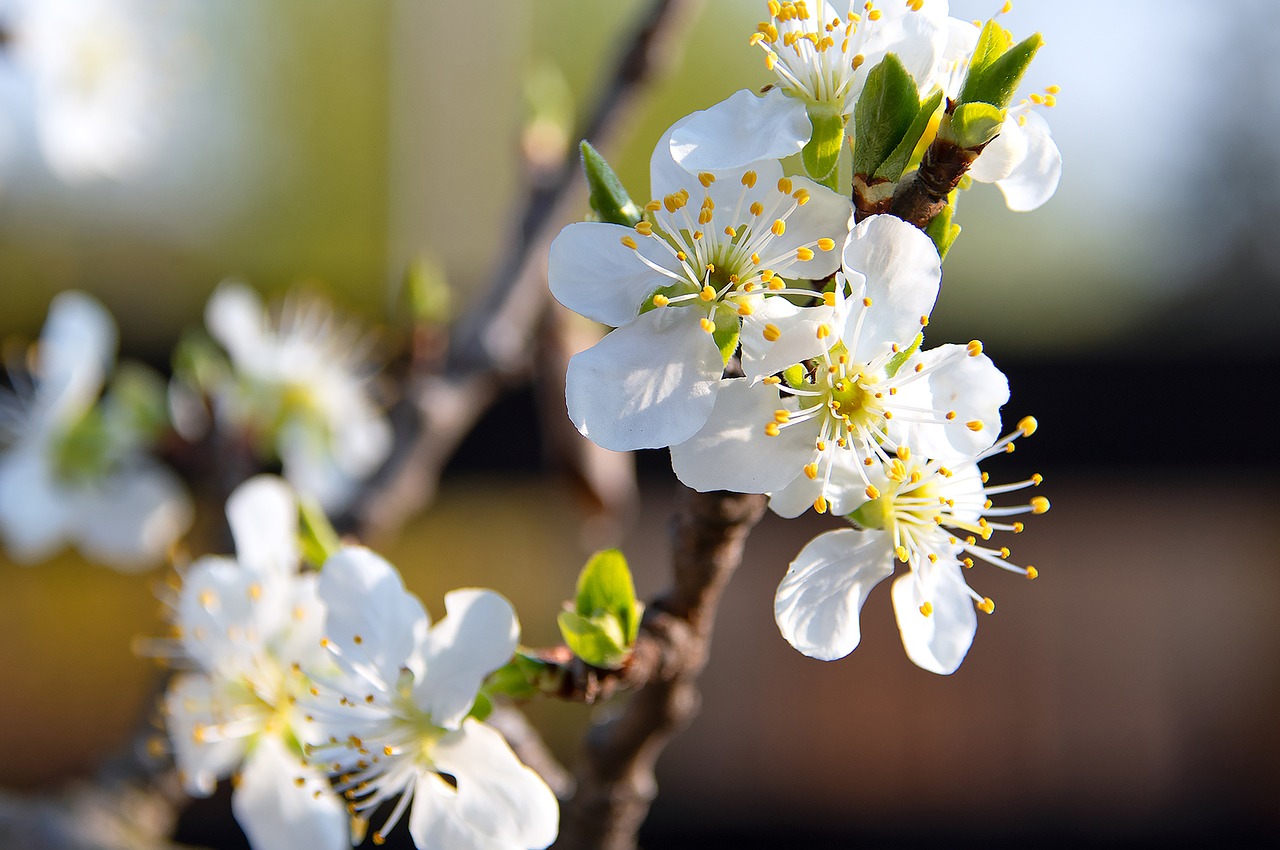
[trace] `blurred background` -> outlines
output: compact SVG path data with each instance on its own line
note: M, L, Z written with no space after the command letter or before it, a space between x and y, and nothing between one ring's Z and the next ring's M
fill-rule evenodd
M1269 392L1280 388L1280 245L1271 231L1280 214L1280 9L1265 0L1241 0L1220 8L1183 0L1020 2L1004 21L1016 34L1045 33L1026 88L1060 85L1059 105L1046 113L1066 164L1059 193L1035 214L1011 214L990 185L967 192L930 331L933 344L980 338L1013 385L1007 420L1034 413L1042 429L1013 456L989 465L997 482L1042 471L1054 509L1018 539L1013 560L1041 569L1034 585L990 569L971 581L997 602L960 671L945 679L916 669L901 652L885 586L866 603L863 644L847 660L826 664L799 656L772 625L772 593L790 558L828 523L765 518L723 605L700 717L670 746L659 775L662 791L644 836L650 848L907 846L938 839L1014 845L1259 843L1280 826L1275 766L1280 760L1280 518ZM219 280L238 275L269 294L310 282L371 322L393 324L406 265L425 253L442 264L461 308L483 290L510 234L525 168L559 158L643 3L513 0L500 6L404 0L116 0L130 27L85 67L126 58L141 89L114 104L137 119L106 151L79 151L57 140L67 125L30 78L35 49L0 38L0 338L35 338L52 295L76 287L100 297L120 322L123 353L159 366ZM164 575L125 576L68 556L30 568L0 558L0 748L12 758L6 788L46 787L84 773L126 739L155 689L159 671L130 651L134 638L163 631L153 587ZM534 428L476 434L449 468L437 503L385 551L436 614L445 590L470 584L496 587L516 602L529 644L555 642L554 616L587 552L578 503ZM667 125L740 89L770 83L759 53L745 44L764 2L706 0L608 155L635 196L645 196L649 151ZM642 453L642 513L621 541L646 596L665 586L665 528L677 488L663 453ZM182 824L187 841L240 847L223 798L197 805ZM530 709L561 756L571 761L588 709L541 703ZM532 389L503 400L494 418L534 417ZM983 19L996 3L952 0L953 15Z

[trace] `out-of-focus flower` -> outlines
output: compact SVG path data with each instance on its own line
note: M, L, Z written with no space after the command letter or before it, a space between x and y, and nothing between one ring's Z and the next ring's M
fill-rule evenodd
M173 80L169 55L176 38L177 17L135 0L16 0L5 24L16 66L31 88L40 148L50 168L62 179L71 182L100 178L121 178L138 169L160 143L164 128L164 103Z
M585 316L616 328L593 347L576 355L569 363L566 392L569 415L580 431L598 445L617 451L661 447L680 443L701 428L712 408L726 361L736 346L741 328L770 295L795 294L821 299L810 290L788 290L783 279L822 279L840 265L835 249L846 237L852 210L850 201L804 177L786 178L779 163L769 160L717 175L687 172L671 159L671 129L660 140L651 159L651 190L656 198L646 205L646 216L635 227L587 221L566 226L550 248L549 279L552 293L563 305Z
M192 508L184 489L175 476L144 453L146 439L133 415L111 395L100 404L97 399L114 363L116 328L105 308L84 293L67 291L54 298L34 356L30 376L13 373L14 393L0 392L0 535L10 556L21 562L44 560L69 541L88 558L124 570L148 567L159 561L190 524Z
M316 498L327 511L342 510L354 494L356 486L375 471L390 453L392 441L390 423L369 392L374 369L370 364L371 338L352 322L340 322L329 305L314 295L287 298L277 319L270 317L256 293L240 282L228 281L219 286L206 305L205 320L210 334L228 351L235 377L211 388L217 412L235 427L244 427L272 448L283 464L283 474L300 493Z
M970 589L963 574L979 560L1034 579L1038 574L1035 568L1012 565L1008 548L991 548L984 544L997 531L1021 532L1022 522L1003 523L1004 516L1048 511L1049 501L1037 495L1021 506L994 507L989 497L1041 483L1040 475L1010 485L988 486L976 462L1009 449L1015 437L1035 432L1035 421L1028 417L1018 424L1020 429L964 463L948 466L935 461L915 460L908 453L877 465L863 502L846 516L857 527L824 533L805 546L791 565L775 596L775 617L782 635L803 654L823 660L834 660L850 653L860 641L859 612L872 587L893 573L895 558L910 568L893 583L892 601L907 657L924 669L946 675L958 668L973 641L977 625L975 609L994 612L994 602Z
M220 778L239 777L232 794L233 813L254 847L264 850L342 850L350 845L346 810L322 772L304 762L301 741L310 737L309 722L296 704L309 685L301 664L315 670L327 661L319 643L324 610L316 592L317 575L299 573L298 504L288 486L278 478L263 475L240 485L227 501L227 514L236 548L236 558L207 556L194 563L186 573L176 602L174 626L181 657L196 668L173 679L163 705L183 786L193 795L208 796Z
M512 657L519 639L519 625L508 601L490 590L457 590L445 595L447 617L432 626L418 599L407 592L395 568L370 551L349 546L328 559L321 572L319 594L329 609L323 642L346 675L318 685L318 698L306 704L333 743L310 748L314 759L344 773L342 785L358 813L367 813L398 795L400 799L372 838L377 845L408 810L408 829L421 850L524 850L549 846L558 832L558 806L554 795L538 775L519 761L499 732L470 715L483 680Z

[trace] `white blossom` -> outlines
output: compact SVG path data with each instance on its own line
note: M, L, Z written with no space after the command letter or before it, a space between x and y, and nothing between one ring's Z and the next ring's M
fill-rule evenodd
M299 574L297 498L282 480L261 475L239 486L227 502L227 514L236 547L235 558L208 556L196 561L186 573L175 607L175 631L182 656L194 669L174 677L163 704L184 789L197 797L212 794L218 779L237 776L231 803L237 821L257 850L342 850L350 845L346 811L340 797L332 791L324 773L304 763L302 741L312 737L311 724L296 704L310 686L300 664L319 669L328 659L318 646L324 611L316 592L316 574Z
M267 441L282 462L284 476L302 493L317 499L328 512L346 507L358 484L374 473L391 452L391 425L371 394L370 338L351 323L341 323L328 305L317 297L299 296L287 300L274 321L255 292L240 282L228 281L219 286L206 305L205 320L209 332L228 351L237 379L214 388L216 411L236 426L243 427Z
M765 161L718 174L687 172L671 159L669 139L679 123L658 144L651 161L651 190L656 198L646 205L646 216L635 228L587 221L566 226L550 248L549 269L551 292L564 306L616 329L593 347L575 356L569 364L566 395L570 418L584 435L603 447L620 451L668 446L685 440L700 428L713 407L726 360L736 345L742 322L772 294L790 292L783 278L820 279L834 272L840 263L834 249L846 236L852 211L850 201L803 177L784 177L778 162ZM794 290L816 300L818 296L806 290Z
M322 642L345 673L321 685L308 707L327 730L331 744L311 747L312 759L344 774L342 784L357 813L366 815L386 801L400 797L387 818L373 834L378 845L406 812L413 841L422 850L518 850L547 847L558 832L558 804L543 779L519 761L499 732L470 715L483 680L512 657L519 639L519 625L508 601L490 590L460 589L445 595L447 616L433 626L418 599L407 592L395 568L369 550L349 546L328 559L321 572L319 592L329 611Z
M1010 448L1015 437L1033 433L1036 421L1028 417L1018 424L1020 429L965 462L950 466L917 458L906 452L876 466L865 498L846 516L855 527L825 533L810 541L793 561L775 596L775 618L783 636L803 654L826 661L845 656L860 643L859 613L871 589L894 572L895 559L909 567L893 584L892 601L907 657L924 669L947 675L957 669L971 645L977 626L976 609L994 612L994 602L969 588L964 572L979 560L1034 579L1037 569L1012 565L1008 548L991 548L985 544L995 531L1021 532L1022 522L1004 523L1005 516L1048 511L1049 501L1038 496L1021 505L994 507L990 497L1040 484L1041 476L1002 486L988 486L976 462Z
M66 543L72 543L88 558L122 570L145 568L161 560L190 523L192 508L182 485L172 473L145 454L142 437L125 418L97 400L114 365L117 332L109 313L97 302L82 292L66 291L53 300L35 352L31 375L13 374L14 393L0 392L0 534L10 558L27 563L47 559Z
M1052 105L1056 101L1055 86L1050 93L1040 94L1009 108L999 134L986 146L967 172L975 181L995 184L1001 191L1010 210L1021 212L1034 210L1045 203L1055 193L1061 178L1062 162L1061 153L1051 137L1049 126L1036 107Z

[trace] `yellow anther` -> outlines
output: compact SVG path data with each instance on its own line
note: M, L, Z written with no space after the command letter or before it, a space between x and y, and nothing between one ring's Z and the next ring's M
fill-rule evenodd
M780 338L781 330L778 326L772 323L767 323L763 331L763 336L766 341L773 342Z
M746 317L753 314L754 310L750 303L743 301L737 306L737 312L739 316Z
M1018 534L1023 532L1025 527L1023 523L1019 521L1015 521L1012 525L1012 529L1013 533Z
M753 188L756 184L758 177L757 172L749 170L742 175L741 181L742 185L748 188Z
M879 9L873 9L868 12L867 16L869 20L873 21L877 21L881 18L882 14Z
M201 592L198 597L201 606L205 608L210 608L217 604L218 598L216 594L211 590L206 589Z
M770 375L772 376L767 376L762 379L762 383L766 385L773 386L779 385L782 382L780 377Z
M800 206L806 205L811 199L811 195L808 190L803 188L794 192L793 197Z
M625 235L620 240L621 244L626 247L633 250L637 249L637 244L634 238L630 235Z
M814 509L817 513L822 514L826 512L828 508L827 500L824 497L820 496L814 501L813 505Z
M893 418L893 412L885 410L882 415L884 419L889 420Z
M879 498L881 494L875 486L869 484L864 492L870 500L875 500Z
M778 180L777 184L777 188L780 193L789 195L793 190L793 184L790 178L783 177Z
M1042 496L1035 496L1030 501L1030 505L1034 514L1042 514L1046 512L1050 509L1050 503L1048 499Z
M701 185L705 188L709 188L714 183L716 179L714 175L708 172L700 172L697 177Z
M790 418L790 411L783 409L777 409L774 413L774 421L781 425L789 422Z
M804 475L811 480L816 480L818 473L818 468L816 463L810 463L803 466Z
M825 306L830 307L834 307L836 302L836 296L834 292L824 292L822 297Z
M670 303L670 299L666 296L661 294L655 294L652 299L653 306L658 308L665 307Z
M687 254L683 251L677 251L676 256L678 260L683 263L687 260Z
M650 212L655 212L662 208L662 203L655 199L645 204L644 209Z
M1033 566L1029 566L1025 568L1028 580L1033 580L1037 578L1039 574L1037 569Z
M247 589L247 595L251 600L256 601L260 599L263 591L261 584L254 582Z
M1008 559L1011 555L1011 550L1007 547L1002 547L1000 550L1000 556L1004 559Z
M869 296L862 298L862 303L864 308L868 308L872 306L873 300Z
M992 614L995 609L995 603L990 597L985 597L977 604L977 608L987 614Z
M906 547L902 545L898 545L895 549L895 554L900 561L905 563L909 561L909 552Z
M1048 94L1055 95L1061 92L1061 87L1057 85L1051 85L1046 87L1044 91Z
M724 234L731 239L736 238L737 233L735 229L731 226L726 226L724 230Z
M816 331L816 335L818 339L827 339L831 334L831 328L824 323L819 325Z
M1047 107L1052 108L1056 106L1056 98L1053 94L1049 94L1044 96L1043 101L1043 105Z
M785 282L780 278L774 277L766 284L771 291L779 291L785 289Z
M1029 97L1030 101L1035 104L1039 105L1043 105L1045 102L1045 97L1038 93L1032 93Z
M864 465L869 467L874 465L873 459L869 457L863 459Z
M703 331L709 334L713 333L715 329L715 325L709 318L703 317L700 321L700 325Z
M636 223L634 227L635 231L644 236L648 236L652 235L653 227L651 222L642 220Z
M866 57L860 53L852 57L851 64L853 70L857 70L865 63Z
M933 605L927 601L921 605L919 609L921 614L926 617L930 617L933 612Z
M702 288L699 294L700 299L707 303L715 300L717 296L716 290L708 284Z
M983 347L981 342L977 340L972 340L965 346L969 356L976 357L983 353Z
M780 432L780 428L776 422L770 422L766 424L764 429L767 436L774 437L778 436Z
M709 208L705 207L699 211L698 222L701 225L706 225L710 223L713 217L713 211Z
M927 556L928 560L932 563L937 563L938 557L936 553L929 552Z
M777 55L772 52L767 52L765 60L766 68L771 71L775 68L777 61Z
M1019 126L1025 126L1027 122L1026 114L1018 114L1017 119Z
M1036 473L1031 476L1030 480L1034 486L1039 486L1043 481L1043 477L1040 473Z
M834 240L830 238L824 237L817 240L817 247L824 252L833 250L835 246Z
M904 462L909 461L911 453L909 447L905 445L899 445L895 452L897 457Z
M700 240L703 238L704 234L701 230L695 230L692 235L693 240Z
M786 225L782 219L776 219L771 227L771 232L776 236L781 236L785 233Z
M891 480L898 481L904 480L906 476L906 467L901 460L894 458L890 465L888 476Z
M968 557L964 557L961 562L963 566L967 569L972 569L975 563L973 559Z
M974 432L978 432L984 430L984 423L980 420L971 420L965 423L968 429Z
M1011 0L1006 0L1001 10L1000 14L1008 14L1012 9L1013 5Z
M796 257L798 261L808 261L813 259L815 255L812 249L803 246L796 249Z
M1038 422L1033 416L1028 416L1021 419L1018 423L1018 429L1024 437L1028 437L1035 433L1038 428Z
M954 421L957 417L956 411L949 411L945 414L945 418L949 421Z

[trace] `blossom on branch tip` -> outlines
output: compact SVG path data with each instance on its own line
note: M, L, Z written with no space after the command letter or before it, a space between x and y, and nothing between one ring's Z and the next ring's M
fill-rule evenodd
M1051 136L1049 126L1036 107L1050 107L1056 102L1055 89L1050 87L1054 91L1035 95L1008 109L999 134L986 146L967 172L977 182L994 183L1001 191L1010 210L1024 212L1038 208L1053 196L1061 179L1062 163L1061 153Z
M850 653L860 641L859 612L871 589L894 572L895 560L909 567L892 585L892 602L907 656L921 668L944 675L957 669L971 645L977 626L976 610L994 612L994 602L969 588L963 573L979 560L1034 579L1039 573L1033 568L1013 565L1008 547L992 548L986 544L996 531L1021 532L1022 522L1004 522L1004 517L1048 511L1049 501L1037 495L1024 504L995 507L990 497L1041 484L1041 476L1006 485L989 486L976 464L982 459L1011 450L1014 438L1034 432L1036 422L1028 416L1015 431L981 453L955 465L899 456L877 465L860 504L845 517L855 527L824 533L807 544L790 566L775 596L775 618L782 635L805 656L832 661Z
M231 805L237 821L257 850L342 850L350 845L347 814L340 798L331 789L325 774L304 762L302 742L315 736L314 724L297 705L311 684L302 669L325 670L328 660L318 645L325 610L317 594L315 573L299 573L298 504L292 490L279 478L261 475L240 485L227 501L227 514L236 549L235 558L206 556L186 570L176 601L174 625L178 658L193 668L174 677L164 701L165 715L184 788L195 796L208 796L219 779L236 776Z
M124 571L145 568L159 562L190 524L192 509L185 490L176 476L145 453L147 438L111 394L100 403L99 396L115 364L116 334L115 324L103 306L84 293L67 290L53 299L28 374L12 370L13 394L0 389L0 537L13 560L30 563L48 558L64 543L73 543L86 557Z
M570 418L583 434L603 447L619 451L661 447L681 442L701 428L714 403L724 366L736 346L743 320L765 305L766 295L799 294L818 301L818 293L789 286L784 279L819 280L840 266L836 248L847 235L852 209L850 201L803 177L785 178L778 162L761 161L748 168L716 174L687 172L671 159L669 141L673 127L658 144L651 161L651 189L656 199L646 205L645 218L633 227L588 221L567 226L551 246L548 275L552 294L566 307L615 329L593 347L575 356L569 364L566 394Z
M383 823L372 834L378 845L407 812L408 829L416 845L424 850L521 850L546 847L556 838L559 817L557 800L541 778L518 759L498 731L470 715L485 677L510 660L519 640L519 625L508 601L490 590L460 589L445 595L447 617L432 625L419 600L406 591L395 567L368 550L349 546L325 561L318 590L329 611L322 641L341 673L319 681L306 705L328 736L308 750L313 761L341 775L338 787L350 800L351 812L364 819L383 803L400 797Z
M312 295L287 298L277 318L271 318L255 291L236 281L226 281L217 288L206 305L205 320L209 332L229 353L236 379L211 388L217 413L267 442L282 461L283 475L302 493L316 498L329 513L343 509L354 495L357 485L375 472L391 452L391 424L369 391L374 369L370 363L371 338L352 323L342 323L327 303Z

